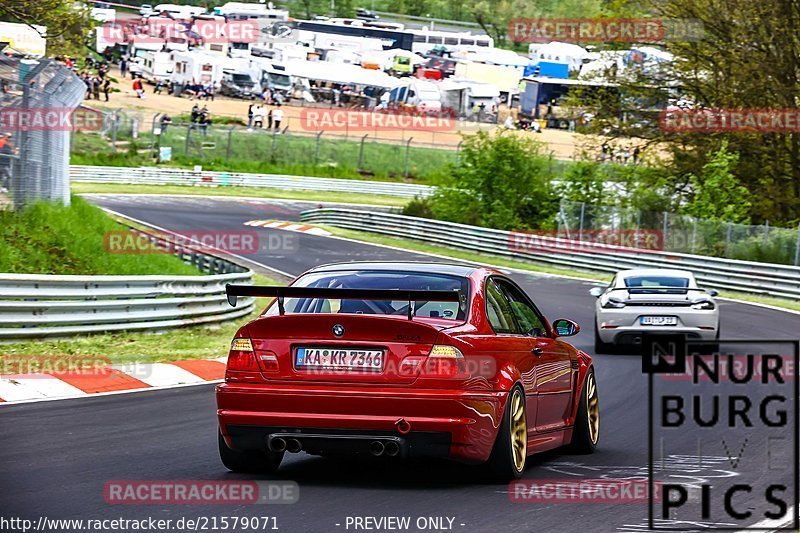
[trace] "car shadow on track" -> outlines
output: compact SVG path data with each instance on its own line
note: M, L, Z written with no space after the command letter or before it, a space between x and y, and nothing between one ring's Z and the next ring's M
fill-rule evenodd
M384 487L394 489L416 490L447 489L460 486L506 486L510 482L495 479L480 465L468 465L445 460L417 459L400 460L365 457L323 457L300 454L291 457L287 456L277 474L247 475L230 473L224 477L240 479L292 480L304 485L368 488ZM565 448L530 456L524 478L538 477L537 468L551 461L563 460L567 457L580 457L570 454Z

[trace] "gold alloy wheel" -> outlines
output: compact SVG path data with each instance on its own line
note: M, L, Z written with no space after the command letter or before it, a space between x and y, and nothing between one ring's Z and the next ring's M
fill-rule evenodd
M527 428L526 413L523 396L519 389L515 389L512 395L511 401L510 418L510 438L515 469L520 473L524 468L526 459L527 447Z
M586 386L587 388L586 401L589 436L593 445L597 445L599 434L599 402L596 384L593 371L588 373Z

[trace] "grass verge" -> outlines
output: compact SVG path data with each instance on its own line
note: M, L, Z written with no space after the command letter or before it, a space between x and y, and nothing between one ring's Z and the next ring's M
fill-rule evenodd
M0 210L0 272L24 274L101 275L199 275L198 270L173 256L164 254L124 254L111 252L106 245L106 237L114 232L127 231L127 227L114 221L100 209L78 197L73 197L70 207L48 203L37 203L20 212Z
M412 240L346 229L328 225L317 225L329 231L334 235L368 243L392 246L418 252L440 255L471 262L517 269L537 273L581 278L600 283L609 283L613 276L586 271L556 268L538 264L508 259L496 255L468 252L443 246L433 245ZM757 304L771 306L794 311L800 311L800 301L722 290L719 296L726 298Z
M239 130L232 135L229 149L227 128L210 129L205 136L197 131L192 132L188 141L185 127L171 126L161 140L161 147L172 147L172 160L157 166L177 168L191 168L200 164L205 170L250 173L267 173L329 177L347 179L430 184L438 181L444 169L457 161L456 151L423 147L410 147L408 151L408 177L406 177L406 148L401 145L365 142L362 153L361 142L353 140L324 140L317 149L315 137L284 135L273 136L268 134ZM122 166L156 166L149 150L150 140L146 138L134 139L119 137L120 147L127 147L126 151L115 151L106 139L94 133L76 133L71 151L71 163L77 165Z
M162 195L173 194L207 196L237 196L257 198L297 200L343 203L360 203L374 205L401 207L409 200L403 198L370 194L335 192L328 192L301 190L287 190L267 188L227 186L223 187L166 185L137 185L88 183L72 182L71 187L74 194L88 193L119 194L157 194Z
M58 360L70 358L77 358L81 360L92 360L109 361L113 364L132 363L147 363L194 359L216 358L227 356L231 341L235 333L242 324L257 317L264 308L270 299L259 298L256 302L256 310L249 315L230 322L213 325L188 327L168 330L162 332L110 333L79 337L67 340L41 341L30 341L0 346L0 369L11 364L3 365L3 359L20 360L27 358L52 358ZM256 273L255 280L256 284L280 285L285 284Z

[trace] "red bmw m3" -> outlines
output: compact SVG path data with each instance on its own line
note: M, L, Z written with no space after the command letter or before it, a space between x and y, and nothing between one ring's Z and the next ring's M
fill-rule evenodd
M228 300L234 306L238 297L270 296L276 298L261 316L240 328L232 341L224 383L217 386L220 456L225 467L236 472L265 472L277 470L285 453L333 454L342 453L392 457L434 456L470 463L487 463L494 475L508 479L521 477L529 455L566 445L581 453L593 453L599 437L599 401L591 357L559 338L576 334L580 328L571 320L559 319L550 324L516 282L495 270L465 266L428 263L347 263L315 267L286 287L227 286Z

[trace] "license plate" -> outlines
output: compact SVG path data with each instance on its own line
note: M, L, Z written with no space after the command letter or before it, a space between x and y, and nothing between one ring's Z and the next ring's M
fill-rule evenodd
M661 316L644 316L640 318L640 325L661 326L672 326L677 325L677 317Z
M383 350L346 349L317 347L301 347L296 350L295 357L295 368L300 369L360 370L365 371L382 371L385 355Z

